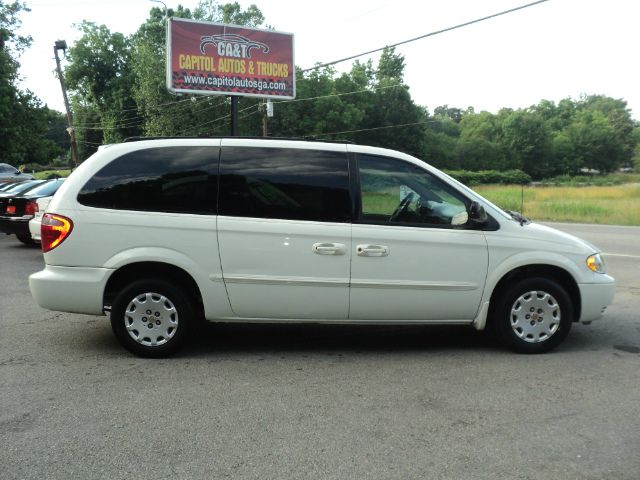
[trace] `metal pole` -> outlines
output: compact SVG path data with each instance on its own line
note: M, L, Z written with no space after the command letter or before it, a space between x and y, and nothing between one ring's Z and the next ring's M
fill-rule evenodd
M268 103L264 102L260 104L260 106L262 113L262 131L263 137L267 137L268 135L267 114L267 104Z
M230 95L231 101L231 136L238 136L238 96Z
M60 60L58 54L58 48L56 44L54 47L54 53L57 67L57 71L61 86L66 111L68 126L68 133L70 134L72 159L75 167L77 167L79 158L77 148L77 144L73 124L73 119L66 91L63 74L61 68Z

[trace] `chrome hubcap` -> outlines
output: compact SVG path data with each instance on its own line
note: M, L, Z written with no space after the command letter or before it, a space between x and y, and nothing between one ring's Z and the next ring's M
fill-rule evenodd
M166 297L158 293L148 292L137 296L126 306L124 320L126 329L131 338L141 345L148 346L159 346L165 344L175 335L178 325L178 313L173 303Z
M561 318L560 306L554 297L547 292L534 290L523 294L515 301L511 309L510 318L510 323L513 330L516 335L523 340L530 343L536 343L544 341L548 339L558 330Z

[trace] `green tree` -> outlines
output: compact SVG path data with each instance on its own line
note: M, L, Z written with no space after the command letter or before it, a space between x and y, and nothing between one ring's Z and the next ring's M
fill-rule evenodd
M624 145L619 141L616 135L616 130L604 113L591 109L585 109L576 113L573 121L566 131L571 143L570 158L573 165L598 170L602 172L610 172L618 168L625 157Z
M617 144L615 149L610 150L612 154L616 154L616 158L600 158L603 163L602 170L609 171L630 162L637 142L633 134L635 123L632 118L630 110L627 107L627 102L621 99L616 99L601 95L593 95L589 96L585 96L580 100L585 109L601 113L607 119L607 124L611 127L613 136Z
M251 4L247 9L243 10L238 2L221 4L215 0L201 0L194 11L194 18L222 23L246 26L254 28L262 26L265 20L264 16L260 10L255 4Z
M467 114L460 120L460 136L462 140L466 140L474 138L480 138L489 141L495 142L501 139L501 127L495 114L485 111L478 113Z
M131 93L131 86L134 80L131 68L131 52L129 39L117 32L113 33L104 25L98 25L92 22L82 22L78 27L83 35L69 50L70 62L65 71L65 77L68 87L72 93L73 104L76 109L83 105L91 106L98 117L98 122L82 124L76 121L79 142L83 142L90 147L83 149L86 153L92 151L91 144L86 140L94 129L102 132L102 143L112 143L121 141L127 137L141 134L136 111L136 105Z
M558 173L551 154L551 134L543 118L535 112L524 110L518 110L510 113L503 112L504 119L502 123L502 145L508 149L509 154L512 158L512 167L523 170L533 178L538 179Z
M635 127L632 135L635 141L634 153L631 161L628 166L631 166L636 172L640 172L640 123L636 123L636 127Z
M490 141L480 137L470 137L461 140L456 143L454 152L456 161L455 165L449 168L461 169L474 171L485 170L506 170L513 169L513 165L509 162L503 146L495 142Z
M315 69L305 74L299 71L297 75L297 100L290 102L276 102L275 107L276 115L269 121L271 135L277 136L298 137L317 136L325 136L329 134L336 134L341 138L353 139L353 134L345 133L336 133L357 129L363 117L363 111L358 107L370 92L366 91L353 95L341 95L362 90L364 86L349 74L344 74L336 79L334 69L330 67Z
M449 105L443 105L435 108L434 113L434 117L438 119L447 119L451 121L456 124L460 123L466 112L459 108L453 107L449 107Z
M19 63L17 59L21 52L31 44L31 38L18 35L17 30L21 27L20 14L29 11L24 3L15 1L10 3L0 2L0 161L15 164L22 161L25 153L25 147L20 140L23 132L23 125L15 120L25 114L24 109L28 107L28 103L17 87Z
M31 37L17 34L21 24L20 15L29 11L23 2L0 2L0 161L16 165L28 163L47 163L63 152L67 140L59 135L65 135L63 126L56 122L57 114L45 107L32 92L20 90L17 85L20 65L17 59L31 43Z
M425 131L425 147L423 152L419 157L428 163L438 168L451 169L462 169L469 168L462 164L456 153L456 148L459 142L458 138L454 137L442 132L432 130L428 126Z
M372 93L364 106L363 119L358 131L354 135L354 140L359 143L395 149L423 158L428 149L425 134L428 115L426 109L418 106L412 99L409 91L409 87L404 84L404 56L395 53L395 49L386 47L382 52L375 74L375 83L371 85Z

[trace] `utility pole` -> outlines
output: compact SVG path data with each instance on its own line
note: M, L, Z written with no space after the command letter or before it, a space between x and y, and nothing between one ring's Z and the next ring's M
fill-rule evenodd
M70 136L71 142L71 150L74 167L77 167L79 158L78 156L77 145L73 124L73 118L69 103L60 62L58 51L63 49L63 54L66 54L67 45L65 40L59 40L55 42L54 49L54 53L57 67L57 71L61 86L66 111L68 127L67 130Z
M231 103L231 136L238 136L238 96L234 95L230 95Z
M268 137L268 117L273 117L273 103L269 100L260 105L262 112L262 125L263 137Z

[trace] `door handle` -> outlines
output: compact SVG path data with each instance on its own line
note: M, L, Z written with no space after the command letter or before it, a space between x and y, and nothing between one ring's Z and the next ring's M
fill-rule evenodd
M356 248L357 255L363 257L383 257L389 255L389 247L382 245L359 244Z
M346 253L346 248L344 244L338 243L330 243L323 242L319 243L314 243L312 247L312 252L321 255L341 255Z

